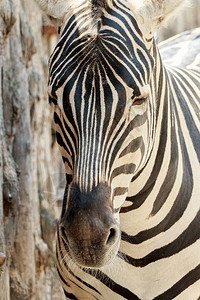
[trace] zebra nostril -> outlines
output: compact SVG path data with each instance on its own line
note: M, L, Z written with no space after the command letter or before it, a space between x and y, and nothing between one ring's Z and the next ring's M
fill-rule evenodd
M116 241L117 235L117 229L115 228L110 228L108 236L106 240L106 245L110 245L111 246Z
M60 228L61 236L65 243L69 242L68 241L68 240L65 229L63 225L60 225Z

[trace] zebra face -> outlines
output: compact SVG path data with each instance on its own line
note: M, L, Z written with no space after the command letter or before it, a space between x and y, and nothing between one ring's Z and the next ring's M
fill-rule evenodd
M56 134L65 166L69 188L65 206L64 206L59 233L65 242L65 246L70 255L79 265L93 268L102 266L111 262L118 252L120 240L119 212L128 192L128 188L132 178L141 170L148 158L151 148L153 127L153 115L151 79L154 65L154 61L146 46L142 35L134 18L129 15L130 21L128 26L117 26L115 12L110 12L109 17L105 15L102 20L97 36L91 36L76 28L76 20L74 16L69 19L66 26L63 30L60 40L51 57L49 67L49 74L50 99L55 105L54 119L56 126ZM119 22L127 25L124 17L119 15Z

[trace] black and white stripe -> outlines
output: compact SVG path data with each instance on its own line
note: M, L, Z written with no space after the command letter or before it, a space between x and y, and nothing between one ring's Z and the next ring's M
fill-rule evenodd
M116 218L120 217L122 233L120 250L118 255L113 262L97 271L82 268L75 264L67 250L67 246L58 229L57 250L57 263L58 271L67 299L104 299L108 300L123 299L198 299L200 295L200 140L200 68L200 29L188 32L161 45L160 49L164 60L172 65L164 65L152 36L143 36L142 28L135 19L126 1L116 1L111 7L107 5L97 19L97 34L90 31L87 18L91 9L84 2L66 22L59 41L50 59L49 70L50 99L55 105L54 119L56 124L57 138L65 166L69 188L72 182L79 186L80 190L88 192L100 183L105 181L111 188L113 207ZM192 49L192 55L182 49L187 41L187 49Z

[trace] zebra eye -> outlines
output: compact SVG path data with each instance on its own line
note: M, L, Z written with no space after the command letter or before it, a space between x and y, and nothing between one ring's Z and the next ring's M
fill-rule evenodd
M148 94L144 94L144 95L137 96L133 95L131 98L132 100L132 104L133 106L137 105L141 105L142 104L147 100L148 96Z

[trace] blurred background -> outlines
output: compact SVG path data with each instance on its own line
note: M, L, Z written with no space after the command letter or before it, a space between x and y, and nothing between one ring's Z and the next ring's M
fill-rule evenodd
M47 72L48 59L57 41L56 31L51 25L47 24L44 17L33 0L0 0L0 300L26 300L30 299L41 300L60 300L64 299L57 277L55 265L55 236L57 220L60 213L65 183L64 173L58 148L56 144L54 127L52 119L53 109L48 103L47 92ZM171 22L168 27L161 30L157 33L157 39L161 41L175 34L194 27L200 26L200 0L195 0L193 4L184 11L180 12L179 16Z
M189 0L185 8L178 12L178 15L174 18L170 19L168 23L165 27L160 29L157 34L158 42L160 42L174 35L193 28L198 27L200 26L200 0Z

